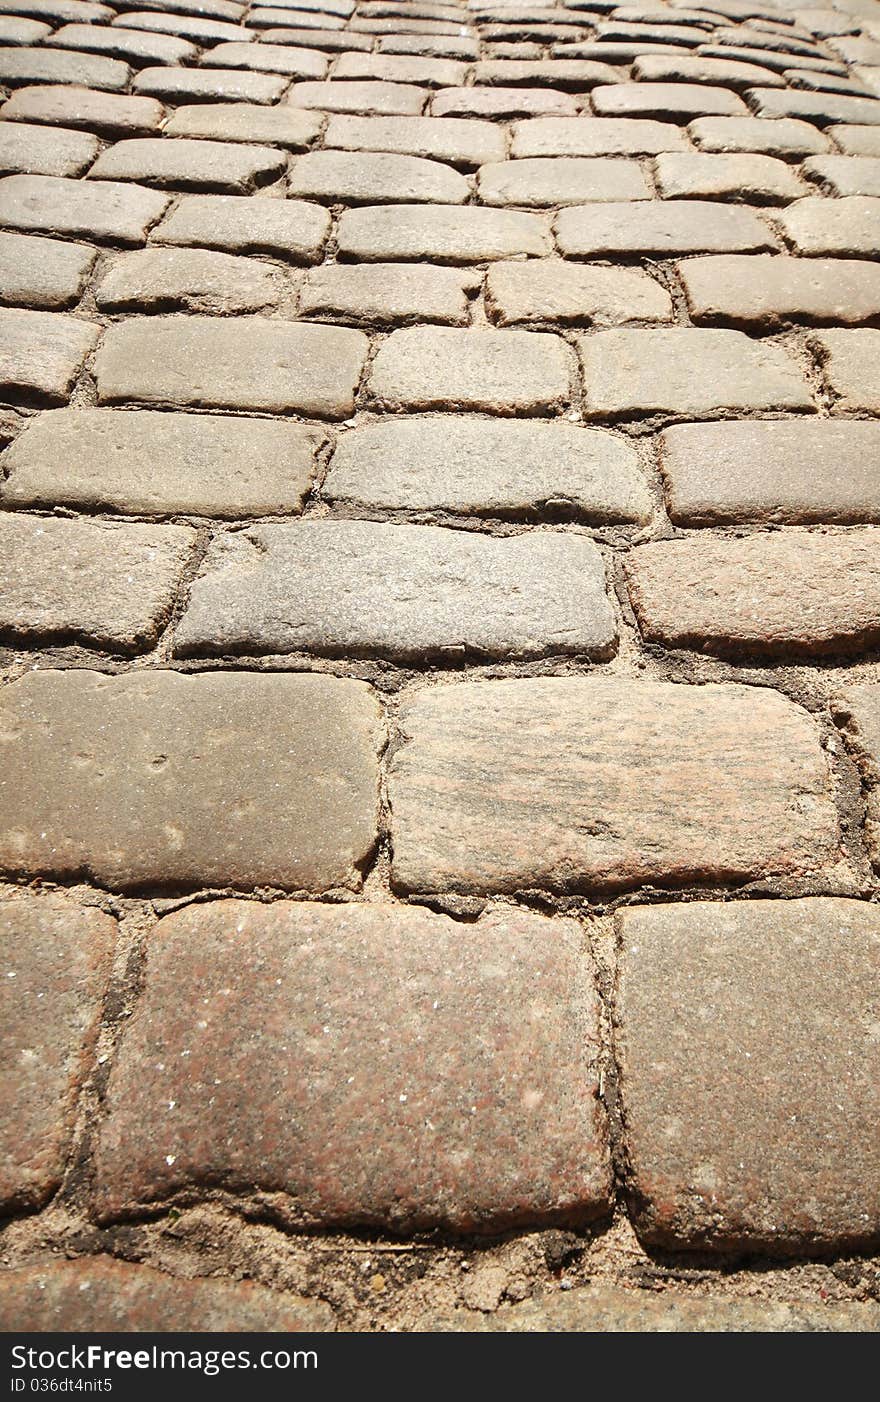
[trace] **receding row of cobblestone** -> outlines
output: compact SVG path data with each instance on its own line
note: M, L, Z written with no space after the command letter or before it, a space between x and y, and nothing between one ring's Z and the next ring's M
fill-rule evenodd
M131 0L0 0L0 1003L0 1062L11 1087L0 1108L0 1322L8 1328L875 1330L880 1326L880 662L880 2L845 0L828 9L735 0L515 5L394 0Z

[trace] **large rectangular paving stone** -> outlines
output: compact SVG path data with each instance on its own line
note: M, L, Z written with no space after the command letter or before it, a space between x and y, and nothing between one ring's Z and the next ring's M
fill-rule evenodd
M689 328L659 329L610 329L579 338L585 385L585 414L591 418L643 417L658 414L705 417L736 411L806 410L814 408L809 386L796 361L779 345L753 340L739 331Z
M51 176L79 176L93 163L101 145L96 138L86 133L73 130L50 130L40 125L0 121L0 174L33 173Z
M574 258L612 257L653 254L664 258L674 254L760 251L774 248L777 242L769 228L753 210L694 200L685 202L605 202L563 209L556 218L555 228L558 245L564 256Z
M152 247L120 254L98 279L95 289L95 303L101 312L184 311L222 315L260 311L277 305L293 288L283 273L265 263L212 250Z
M642 321L664 321L672 319L672 301L666 289L646 273L636 269L585 266L558 259L536 259L525 261L501 261L490 266L486 281L486 305L489 316L498 325L556 322L603 326Z
M290 323L260 317L246 318L177 317L135 318L109 327L95 362L99 404L109 404L131 401L193 407L257 410L279 413L292 411L343 419L353 412L355 394L370 343L360 331L308 323Z
M637 162L628 160L596 159L575 157L545 158L540 157L486 164L478 172L477 194L482 204L494 206L553 207L581 204L590 201L650 200L651 191Z
M196 540L195 532L185 527L109 523L0 512L0 635L28 641L75 640L114 650L131 651L153 645L170 614L186 561Z
M450 118L439 121L430 117L400 116L363 117L350 115L335 115L330 117L324 142L329 149L385 152L430 158L469 168L503 159L506 153L505 134L492 122Z
M880 329L854 329L850 330L829 330L810 336L809 345L817 356L825 380L833 396L833 409L848 411L880 411Z
M877 1034L877 971L880 954L880 912L868 902L818 898L785 901L701 902L629 909L618 916L623 945L615 1018L628 1175L638 1234L652 1247L802 1254L875 1245L880 1237L880 1044Z
M180 106L165 125L166 136L233 142L257 143L267 146L279 146L286 149L303 150L320 134L322 124L320 116L286 107L271 107L242 103L205 103Z
M144 244L148 232L166 210L170 197L160 192L116 182L89 183L74 179L34 175L12 175L0 180L0 224L11 229L92 239L126 245Z
M457 207L411 205L406 207L380 206L345 210L340 218L338 232L339 253L344 257L372 261L403 259L431 260L439 262L480 262L492 259L552 253L552 241L546 220L541 215L473 206Z
M68 399L78 374L99 339L100 328L73 316L33 310L3 309L0 313L0 392L44 404L60 404Z
M415 663L432 656L533 657L562 653L608 658L616 647L616 623L606 594L603 561L593 541L581 535L539 531L504 539L428 526L351 521L313 521L265 526L221 537L209 550L177 633L176 650L181 655L306 651L329 655L378 655Z
M361 264L327 263L309 271L304 278L299 297L299 315L335 316L375 324L430 323L467 325L469 317L469 292L477 293L483 279L479 271L418 263L375 263Z
M70 1150L79 1094L89 1073L112 962L117 922L95 909L85 909L60 896L18 893L0 902L0 1006L0 1064L5 1090L0 1105L0 1208L3 1212L40 1207L61 1184Z
M140 671L111 676L85 670L33 671L5 687L0 698L0 792L3 820L0 830L0 870L13 873L85 877L113 889L271 886L310 891L359 886L376 839L380 709L364 683L314 675L217 672L188 676L171 671Z
M193 195L183 197L152 234L151 242L186 247L210 248L237 254L264 253L297 263L318 263L332 223L328 211L317 205L300 201L269 198L247 199L232 195Z
M874 682L847 685L832 701L832 712L844 731L848 748L853 755L861 773L866 793L866 810L864 835L869 855L875 869L880 869L880 687Z
M147 1266L99 1256L72 1260L54 1260L0 1272L0 1328L9 1332L90 1333L123 1332L141 1333L238 1332L330 1332L335 1328L331 1308L323 1302L274 1291L251 1282L208 1277L186 1278L172 1276Z
M102 56L54 51L43 48L10 48L0 48L0 84L7 88L35 84L71 85L83 86L115 92L125 92L131 78L131 70L128 64Z
M528 1333L777 1333L876 1332L880 1326L880 1307L870 1302L784 1302L761 1297L747 1298L647 1288L625 1289L614 1285L597 1284L535 1296L509 1308L487 1314L462 1308L440 1318L431 1314L418 1322L418 1328L427 1332Z
M118 142L104 151L89 172L89 180L133 181L165 188L189 190L212 190L241 195L279 178L286 169L286 154L271 147L199 140L156 138L142 138Z
M288 86L289 79L273 74L247 72L237 69L199 69L175 67L156 67L144 69L136 75L132 85L135 93L171 104L190 104L198 102L237 102L268 105L277 102Z
M468 927L422 909L391 905L221 901L168 916L151 934L144 991L129 1023L111 1080L97 1155L96 1207L102 1220L123 1218L193 1187L270 1195L275 1214L286 1224L368 1225L400 1232L441 1227L458 1231L498 1231L510 1226L584 1222L607 1210L609 1190L607 1131L597 1094L598 1008L593 971L577 924L502 908Z
M183 514L234 518L292 513L299 510L312 482L321 434L297 424L239 416L79 408L46 412L32 419L1 460L7 478L0 488L0 502L14 506L59 506L82 511L112 511L151 516Z
M563 514L595 524L646 523L651 516L651 499L633 446L610 433L567 424L457 417L439 422L435 417L391 419L359 427L340 437L322 491L328 499L367 510L445 511L471 515L538 517L543 514Z
M660 436L661 460L670 519L682 526L731 525L750 522L788 524L880 522L880 423L810 418L797 420L743 421L677 425L666 428Z
M394 851L392 873L395 888L408 892L453 891L485 894L540 889L579 892L628 890L642 885L731 884L767 876L812 873L838 858L838 832L831 780L813 719L778 693L729 685L690 686L592 677L476 682L425 689L405 703L400 721L403 739L391 762L390 789Z
M438 161L393 153L351 152L320 150L297 156L291 161L288 188L292 195L333 205L341 203L381 203L426 202L449 205L462 205L472 194L468 182L461 173Z
M880 315L880 263L853 258L803 258L772 255L724 256L690 259L678 265L691 317L699 325L730 325L775 329L792 322L823 324L857 324L874 320Z
M10 233L0 233L0 303L55 310L69 307L79 300L97 256L96 249L57 240Z
M688 647L721 654L817 656L868 651L880 640L880 530L869 527L837 534L796 528L735 538L700 536L639 546L626 557L624 568L636 614L645 639L671 647Z
M0 109L0 119L7 122L45 123L50 126L86 130L104 137L131 137L151 134L159 129L165 116L162 104L151 98L114 94L77 87L33 86L16 89Z
M502 414L547 414L564 406L569 399L571 370L568 348L560 337L545 333L490 330L419 327L396 330L381 346L371 366L367 389L376 403L386 409L433 409L482 410Z
M858 195L835 199L812 196L796 201L778 215L778 222L784 234L798 253L810 256L853 257L880 257L880 198Z
M511 155L515 158L577 156L651 155L666 151L683 151L687 149L687 139L676 127L667 122L621 118L563 117L538 117L515 123L513 127Z

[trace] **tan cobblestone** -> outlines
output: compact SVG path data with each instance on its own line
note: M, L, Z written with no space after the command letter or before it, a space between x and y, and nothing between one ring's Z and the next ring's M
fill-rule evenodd
M672 320L672 304L668 291L644 272L623 268L581 266L559 260L543 260L497 262L489 268L486 284L486 304L491 319L501 326L533 322L551 322L603 326L610 326L641 321L653 322Z
M27 86L16 89L0 109L0 119L10 122L18 121L92 131L101 136L118 137L147 135L158 130L163 119L164 109L160 103L151 98L139 96L134 97L100 92L78 87L57 87Z
M180 199L170 214L152 230L151 243L188 247L205 247L238 254L264 253L307 264L318 262L331 227L330 217L326 210L315 204L293 200L262 199L245 201L235 196L193 195Z
M319 135L322 124L319 116L285 106L269 107L245 103L207 103L181 106L171 116L165 128L165 136L204 139L222 142L246 142L295 150L305 149Z
M553 248L547 221L539 215L469 206L462 208L426 206L371 207L343 212L337 229L340 254L369 261L412 259L460 262L479 262L495 258L549 254Z
M484 165L479 169L477 189L480 200L485 204L499 206L549 207L580 204L586 201L603 200L647 200L652 194L637 162L620 160L597 160L565 157L553 159L529 158Z
M392 411L433 409L478 410L503 414L545 414L564 406L570 395L569 349L559 337L543 333L488 330L458 330L442 328L412 328L395 331L380 348L370 371L368 391L375 402Z
M0 303L46 310L67 309L79 300L97 255L95 250L80 245L10 233L0 233Z
M21 231L65 235L129 245L143 243L151 226L156 223L168 206L169 198L166 194L136 186L109 181L90 184L71 179L28 175L13 175L0 180L0 225Z
M372 263L368 264L328 264L310 271L303 281L299 301L300 315L334 315L382 325L404 322L467 325L469 313L468 293L479 288L481 275L458 269L411 263Z
M790 322L858 324L880 318L880 265L861 259L801 259L782 255L728 256L691 259L678 265L692 319L700 325L743 325L773 329Z
M68 398L77 375L98 341L99 328L71 316L41 311L8 309L0 311L0 390L19 396L31 397L44 404L61 404Z
M818 355L824 377L834 396L834 407L839 410L865 410L877 412L880 408L880 331L865 329L835 331L831 330L813 335L810 340L811 346Z
M447 117L441 123L429 117L366 117L337 115L330 117L326 134L326 147L355 151L380 151L429 158L468 168L503 159L506 151L504 133L493 123Z
M693 200L685 202L608 202L564 209L555 218L556 239L563 256L584 258L639 254L666 256L678 253L759 251L775 247L776 243L768 225L751 209L728 207L714 202Z
M296 157L291 164L288 185L291 195L332 203L429 202L433 204L461 205L470 197L470 185L460 173L437 161L389 153L346 152L323 150Z
M288 289L281 272L257 261L199 249L150 248L121 255L100 279L94 289L98 309L111 312L181 310L200 313L230 314L257 311L276 304Z

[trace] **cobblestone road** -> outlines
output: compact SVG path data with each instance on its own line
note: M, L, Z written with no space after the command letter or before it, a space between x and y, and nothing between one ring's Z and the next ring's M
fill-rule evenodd
M0 1105L0 1319L5 1327L878 1330L880 1325L880 0L837 0L831 9L753 0L461 4L413 0L0 0L0 899L3 1099Z

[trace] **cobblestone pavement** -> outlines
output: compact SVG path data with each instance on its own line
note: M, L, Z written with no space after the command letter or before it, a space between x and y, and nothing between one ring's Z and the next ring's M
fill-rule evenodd
M0 1322L55 1327L346 1329L876 1330L880 1321L880 0L836 0L830 9L762 0L570 0L569 4L434 0L0 0L0 842L4 1095L0 1109Z

